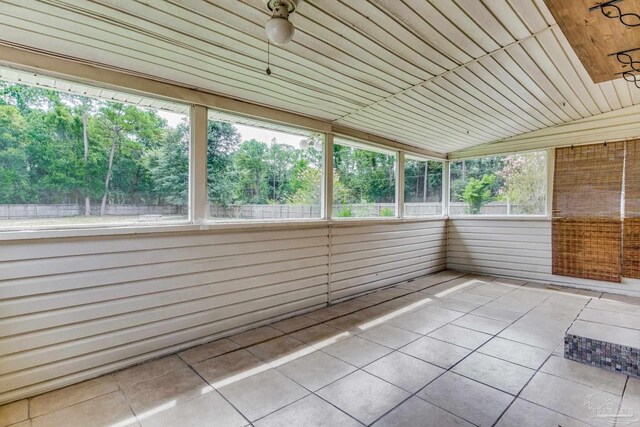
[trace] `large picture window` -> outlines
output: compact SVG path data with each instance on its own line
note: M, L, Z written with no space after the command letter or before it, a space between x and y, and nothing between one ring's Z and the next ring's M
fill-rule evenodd
M322 217L321 209L323 173L323 154L324 140L323 135L300 130L227 115L212 110L209 114L207 171L210 220L262 220L317 219Z
M144 98L12 71L15 80L0 80L0 227L21 229L36 226L55 226L115 223L147 223L187 220L189 127L187 106ZM151 105L163 106L163 110L157 109Z
M396 178L395 173L396 157L395 153L363 146L350 141L335 139L334 145L333 161L334 165L333 178L333 218L363 217L396 217Z
M541 151L454 161L450 163L450 194L449 215L544 215L546 211L547 184L546 157L546 152Z
M428 160L423 160L407 156L405 160L404 175L405 180L404 191L404 214L408 217L417 217L438 215L442 215L442 205L443 189L442 185L443 169L443 162Z

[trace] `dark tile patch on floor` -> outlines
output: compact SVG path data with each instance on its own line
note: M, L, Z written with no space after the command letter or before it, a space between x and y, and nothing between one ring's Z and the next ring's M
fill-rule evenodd
M570 334L566 334L565 339L564 356L568 359L613 371L636 377L640 377L638 367L640 363L640 349L575 335Z

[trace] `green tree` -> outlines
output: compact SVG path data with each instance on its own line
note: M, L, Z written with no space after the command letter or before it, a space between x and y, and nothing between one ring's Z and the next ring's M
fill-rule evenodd
M292 187L293 176L296 172L294 169L298 166L306 167L306 162L300 158L299 150L289 145L279 144L274 139L267 150L266 157L266 176L268 191L268 197L271 202L278 203L286 203L287 199L296 191Z
M104 177L104 191L101 202L100 215L104 215L108 198L113 191L115 203L134 202L158 202L147 198L153 187L150 173L142 160L145 153L158 147L164 136L164 129L167 123L153 111L140 109L135 106L112 102L107 102L99 110L97 118L102 128L102 140L108 151L107 167Z
M496 179L496 175L490 175L484 174L482 179L470 178L463 192L463 199L468 205L468 213L473 214L479 214L483 206L493 200L492 191L492 187Z
M26 203L29 199L31 195L31 191L29 179L29 172L24 140L24 135L26 123L17 107L6 105L0 105L0 203L6 204L19 203Z
M147 156L147 165L150 171L155 191L160 199L175 205L187 206L188 200L189 158L189 131L187 123L181 123L174 129L167 131L165 139L159 148Z
M233 154L240 142L240 136L236 128L230 123L209 120L208 124L207 137L207 158L208 192L210 202L226 205L233 203L236 199L236 180L235 171L233 165Z
M545 212L546 206L546 158L543 152L528 153L511 155L505 158L503 169L496 173L503 178L505 183L504 196L508 197L509 202L517 206L518 213L527 214L541 214Z
M504 167L504 157L500 156L494 156L467 160L455 161L450 163L450 174L451 180L450 184L451 190L451 202L458 202L464 201L463 197L463 193L471 177L480 181L485 174L494 175ZM501 177L497 177L491 187L491 194L497 198L503 185L503 181Z
M333 188L337 203L386 203L393 202L395 198L395 158L391 155L339 145L334 145L334 168L342 189L339 195Z
M319 205L321 201L322 173L321 169L308 167L299 169L296 173L295 180L295 185L296 189L294 194L289 198L288 202L295 204L304 204Z
M80 153L79 149L81 137L79 123L67 105L58 102L54 107L48 110L33 109L27 116L26 145L29 166L30 184L33 190L31 203L77 203L81 194L84 178L83 169L80 162Z
M0 105L12 105L16 107L24 117L26 116L34 109L48 110L61 101L59 92L26 85L12 83L4 81L0 81Z
M442 171L443 163L436 161L422 161L407 159L405 162L405 202L411 203L426 202L442 202Z
M237 173L239 189L239 195L245 203L265 204L267 200L268 185L265 178L268 167L266 156L268 151L268 147L266 143L253 139L243 142L235 153L233 158Z
M103 214L107 203L137 203L154 204L185 199L187 184L188 159L184 157L187 151L187 125L178 130L170 130L165 120L153 111L131 105L104 101L23 85L0 82L0 203L78 203L84 198L85 214L90 213L90 201L101 201ZM175 178L169 175L175 171Z

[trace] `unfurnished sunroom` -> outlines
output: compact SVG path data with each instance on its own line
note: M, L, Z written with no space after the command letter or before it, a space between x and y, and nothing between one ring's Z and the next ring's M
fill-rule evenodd
M0 0L0 427L92 426L619 426L640 423L640 0Z

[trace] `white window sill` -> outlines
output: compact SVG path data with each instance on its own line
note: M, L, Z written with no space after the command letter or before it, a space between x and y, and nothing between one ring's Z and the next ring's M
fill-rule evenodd
M549 221L552 219L546 215L472 215L466 214L468 215L449 215L448 219L454 220L458 219L463 220L495 220L518 221Z
M0 241L27 240L58 238L89 237L171 233L233 231L264 229L291 228L370 225L375 224L395 224L446 220L447 216L432 216L434 217L384 218L375 217L369 218L348 218L327 220L319 219L284 220L253 221L249 220L241 221L208 221L201 223L191 223L187 222L175 223L142 225L138 224L131 224L125 225L119 224L89 225L85 226L81 225L61 227L32 227L28 229L10 229L0 230Z

